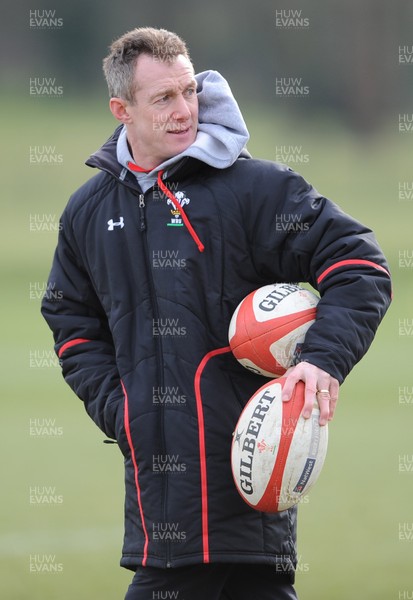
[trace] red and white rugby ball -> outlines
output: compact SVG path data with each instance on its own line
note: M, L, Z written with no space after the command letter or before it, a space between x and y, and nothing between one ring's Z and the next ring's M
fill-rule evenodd
M273 378L283 375L289 367L294 364L299 347L303 343L307 331L316 318L316 309L319 299L314 293L295 284L287 283L280 283L263 286L246 296L237 307L232 317L229 328L229 344L234 355L243 366L254 372Z
M304 404L304 382L297 384L290 400L283 403L281 396L285 378L279 378L262 387L253 395L242 412L234 431L231 452L232 472L237 489L244 501L256 510L272 513L285 510L298 503L317 481L326 456L328 440L328 425L319 426L319 407L314 407L310 419L304 419L301 415Z

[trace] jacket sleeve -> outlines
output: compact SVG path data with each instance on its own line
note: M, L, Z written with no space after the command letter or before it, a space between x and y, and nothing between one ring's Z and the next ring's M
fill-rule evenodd
M123 405L123 391L116 363L114 345L105 314L95 292L86 270L81 263L74 238L70 233L70 224L65 212L61 220L61 229L49 279L49 285L54 291L53 300L45 296L42 302L42 313L54 335L56 353L59 357L63 375L66 381L76 394L84 403L86 410L93 420L108 437L117 439L123 428L122 410L117 409Z
M321 297L318 307L316 320L308 331L301 349L300 360L311 362L342 382L354 366L368 350L377 329L390 303L391 295L391 284L388 266L372 231L346 214L335 204L323 197L300 176L290 169L278 167L277 176L272 178L273 184L270 193L266 193L261 206L253 219L252 245L257 268L263 276L272 281L307 282L319 291Z

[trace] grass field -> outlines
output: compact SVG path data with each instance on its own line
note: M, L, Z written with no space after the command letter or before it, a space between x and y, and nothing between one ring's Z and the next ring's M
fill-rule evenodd
M40 298L49 270L57 235L57 220L71 192L93 173L82 162L110 134L115 124L103 105L63 100L50 101L39 99L18 104L10 102L2 114L2 131L7 141L7 156L3 156L2 249L0 260L2 272L1 381L2 388L1 471L2 492L0 542L0 597L9 600L121 599L132 575L118 566L122 541L123 487L123 463L117 447L103 444L103 436L87 417L82 406L63 381L52 353L52 337L39 312ZM336 418L330 427L329 453L321 478L300 511L298 589L301 600L348 600L356 597L365 600L395 600L413 593L412 566L413 562L412 461L413 378L411 364L413 344L412 267L399 265L399 252L412 256L413 200L399 199L399 182L412 182L410 134L397 133L397 117L381 134L370 140L359 140L331 121L310 122L243 108L253 138L248 149L256 156L275 160L281 146L296 146L291 166L301 172L317 189L373 228L392 266L395 299L369 353L353 371L343 386ZM55 163L29 162L46 146ZM48 497L48 504L35 502L38 496Z

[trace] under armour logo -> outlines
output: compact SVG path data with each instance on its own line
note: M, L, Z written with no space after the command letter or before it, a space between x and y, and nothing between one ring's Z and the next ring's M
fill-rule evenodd
M118 222L114 222L113 218L108 221L108 231L113 231L115 227L118 227L123 228L124 226L124 220L122 216L120 216Z

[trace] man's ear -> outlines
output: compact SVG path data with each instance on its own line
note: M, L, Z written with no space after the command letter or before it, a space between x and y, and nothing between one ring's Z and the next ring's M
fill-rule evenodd
M111 98L109 104L110 110L115 118L125 124L128 124L132 122L132 120L128 112L128 106L125 100L115 97Z

